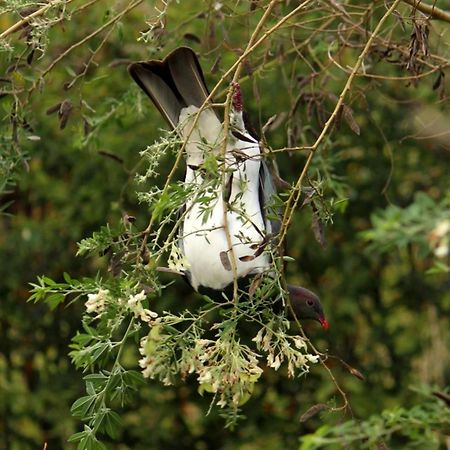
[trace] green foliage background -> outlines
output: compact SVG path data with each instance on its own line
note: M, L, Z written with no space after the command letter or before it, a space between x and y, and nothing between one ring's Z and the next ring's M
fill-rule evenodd
M365 437L375 435L390 448L402 449L420 443L420 448L440 449L450 434L448 408L430 392L445 390L450 376L449 337L450 285L448 275L448 256L438 259L434 254L433 229L450 218L448 140L421 137L419 123L449 119L445 77L439 91L432 89L439 71L416 82L358 77L350 94L351 117L341 119L312 162L308 183L320 183L323 210L334 211L333 219L324 224L327 243L325 249L313 238L311 209L300 208L288 233L288 254L297 261L288 265L287 280L308 286L319 292L331 326L327 333L305 323L307 333L318 348L340 358L363 373L365 381L351 375L335 358L326 361L351 404L353 414L322 413L300 423L300 417L312 404L342 402L327 373L319 365L301 379L288 379L283 371L266 370L235 429L228 430L216 409L206 416L210 399L199 396L194 379L170 388L150 380L140 386L128 405L117 408L124 420L116 441L105 439L107 449L229 449L342 448L346 436L357 436L349 448L362 448ZM213 2L186 1L170 5L162 27L153 30L153 41L137 41L146 27L145 20L156 16L153 2L143 2L116 25L85 75L68 91L63 85L72 80L103 36L96 37L64 58L46 77L44 83L27 98L22 93L0 97L2 127L3 212L0 221L0 449L72 448L66 439L82 427L70 413L70 405L84 394L84 382L68 358L69 344L79 327L85 301L55 306L28 303L29 285L41 274L61 282L65 271L78 278L107 272L108 258L76 258L77 243L107 223L117 227L125 213L136 217L136 228L144 229L148 220L147 208L137 202L135 172L145 170L138 153L159 136L163 121L130 80L123 61L161 57L177 45L191 45L198 53L211 86L238 56L261 14L259 2L223 2L221 9ZM245 104L258 129L273 115L288 110L301 90L317 96L318 107L301 100L295 124L302 129L297 142L310 143L331 111L348 75L338 68L324 63L336 32L320 32L297 61L277 65L274 55L284 55L292 43L285 35L275 38L249 61L242 84ZM100 26L126 6L126 2L100 2L50 29L41 39L43 54L38 49L32 64L7 71L26 44L14 36L14 52L2 52L1 68L13 78L4 90L28 88L40 71L72 44ZM158 311L182 305L196 307L203 301L178 279L153 306ZM277 154L281 176L289 182L295 182L305 162L304 151ZM372 70L387 76L404 76L409 73L375 53L371 55ZM448 24L434 22L430 34L434 47L448 52ZM287 121L267 131L265 137L272 148L286 146ZM74 106L63 130L56 114L46 114L49 108L67 99ZM17 143L12 139L11 120L15 97L20 99L20 119L30 125L18 127ZM137 344L128 346L123 358L126 366L137 370ZM299 87L298 80L314 71L329 81ZM407 47L412 25L406 19L405 31L395 27L397 40ZM367 16L370 29L385 11L381 1ZM349 48L341 51L341 66L353 65L357 54ZM15 12L0 15L2 31L19 19ZM156 182L162 183L174 161L166 157ZM301 18L323 20L319 7ZM396 427L400 423L423 423L423 429L407 425L407 432ZM299 42L311 33L306 24L295 39ZM257 71L264 54L275 62ZM398 13L408 19L411 8L402 4ZM220 54L219 71L209 73ZM279 16L293 8L282 4ZM372 2L353 2L369 9Z

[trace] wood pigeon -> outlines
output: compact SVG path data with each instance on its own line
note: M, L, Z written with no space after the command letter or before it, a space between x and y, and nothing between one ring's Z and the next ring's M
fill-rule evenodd
M239 84L234 85L230 115L229 130L226 137L223 124L216 112L206 100L209 94L199 62L193 50L187 47L178 47L162 61L154 60L132 63L128 69L133 79L150 98L170 126L178 132L185 143L186 165L185 186L193 190L183 209L179 237L179 250L185 263L182 271L189 284L198 292L209 295L214 292L230 291L236 274L240 286L248 286L248 280L259 274L270 273L271 259L269 252L264 250L268 241L279 232L279 221L272 218L275 214L271 205L275 189L271 174L263 158L258 139L248 131L243 119L242 100ZM306 288L287 285L291 305L298 319L312 319L318 321L326 329L328 325L319 298Z

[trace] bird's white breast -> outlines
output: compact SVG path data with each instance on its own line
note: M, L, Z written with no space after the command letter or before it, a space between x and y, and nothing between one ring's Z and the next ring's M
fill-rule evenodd
M190 281L195 290L201 286L219 290L233 282L234 278L232 267L234 259L237 277L266 270L270 263L269 256L264 253L254 258L255 247L263 241L266 230L260 207L259 194L259 174L261 162L259 144L255 141L251 143L246 141L229 139L225 164L227 181L232 175L231 192L226 204L223 195L224 187L220 182L213 184L209 192L201 171L190 167L189 161L197 166L203 161L203 154L191 137L187 153L188 164L185 181L197 188L197 193L187 202L181 235L182 249L190 276ZM192 135L197 142L206 142L203 134L205 123L210 125L213 129L212 135L216 137L222 135L216 124L221 125L216 116L212 117L208 114L203 117L202 126L196 129ZM209 195L209 201L205 204L198 201L200 196L204 197ZM231 242L231 251L227 236L227 231ZM221 150L212 148L216 154ZM198 122L200 123L205 110L201 115ZM206 133L211 132L210 127Z

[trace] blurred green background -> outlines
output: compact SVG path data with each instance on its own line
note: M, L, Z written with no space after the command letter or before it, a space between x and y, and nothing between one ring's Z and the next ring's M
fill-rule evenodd
M126 213L137 217L136 227L145 228L149 212L137 202L135 173L145 170L138 153L159 136L164 123L148 100L142 97L126 72L127 61L163 56L178 45L189 45L197 51L211 87L245 46L262 12L263 2L172 2L160 25L152 29L147 42L137 40L157 18L154 2L141 2L116 24L67 54L28 97L26 91L57 56L122 11L128 2L95 2L45 31L30 63L18 64L16 58L34 50L18 32L11 36L14 50L2 52L2 90L18 92L0 97L2 121L2 169L8 181L1 196L0 237L0 449L22 450L75 448L66 439L83 426L69 414L71 403L85 392L81 374L74 369L68 356L70 340L79 328L84 305L80 302L50 310L46 305L27 303L30 285L41 274L60 281L64 271L77 278L107 271L107 258L87 259L75 257L78 242L106 223L117 224ZM327 333L314 324L305 324L308 335L319 349L328 351L364 373L364 381L353 376L334 358L327 363L348 397L354 418L361 421L386 409L407 408L431 402L446 411L444 403L429 396L432 390L444 392L450 377L448 243L450 216L447 79L437 71L419 81L357 77L347 102L349 106L314 159L307 183L321 186L324 210L334 211L333 219L324 225L327 246L319 245L311 229L312 216L310 207L299 209L288 235L288 254L297 260L287 266L287 279L307 286L320 294L330 325ZM107 449L274 449L299 448L299 438L326 425L342 424L352 414L322 414L301 423L298 418L314 403L342 401L327 373L318 365L304 378L291 380L284 371L266 370L251 399L243 408L244 418L233 431L226 429L218 410L207 415L209 400L198 395L195 380L168 388L149 380L126 406L118 409L125 423L117 442L106 440ZM295 145L311 145L333 108L349 74L329 62L330 49L344 67L353 65L366 39L362 30L341 31L354 46L336 40L343 17L326 2L318 2L317 8L308 8L256 50L244 68L243 100L258 130L275 114L279 116L264 134L271 148L284 147L294 135ZM376 41L367 59L368 71L390 77L411 75L402 64L403 54ZM411 8L403 4L398 11L404 22L391 18L381 36L409 50L414 23L409 21ZM430 64L436 64L435 52L440 55L443 68L448 54L448 24L434 22L430 32ZM305 152L277 153L281 177L295 183L305 161ZM179 303L198 305L199 300L180 279L166 290L159 309ZM365 11L364 27L372 29L385 11L382 3L373 9L368 2L344 2L350 15ZM447 429L435 431L428 448L445 448ZM0 14L0 30L5 30L19 19L17 12ZM83 68L93 51L95 64L69 90L67 86ZM387 444L390 449L410 448L410 442L399 433ZM68 117L47 111L63 100L72 105ZM166 157L157 182L163 182L174 160ZM128 364L137 368L137 349L129 347ZM274 13L279 18L294 8L282 2ZM84 5L77 0L70 5L71 13ZM293 45L306 44L292 53Z

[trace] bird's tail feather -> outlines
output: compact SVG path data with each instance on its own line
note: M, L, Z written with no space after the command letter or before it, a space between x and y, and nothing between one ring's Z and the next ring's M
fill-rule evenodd
M199 62L193 50L187 47L180 47L173 51L163 61L154 60L132 63L128 68L130 74L135 81L150 98L171 127L175 129L178 124L181 109L191 105L201 108L209 94Z

